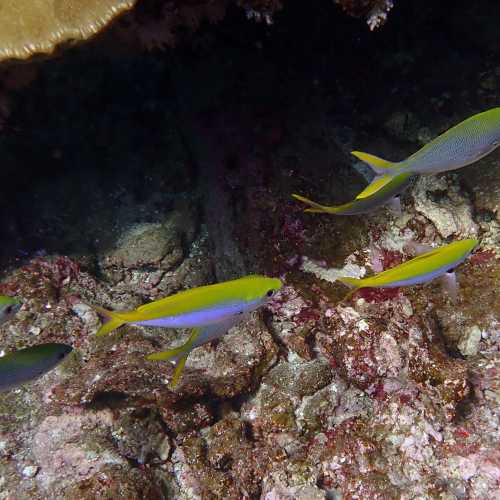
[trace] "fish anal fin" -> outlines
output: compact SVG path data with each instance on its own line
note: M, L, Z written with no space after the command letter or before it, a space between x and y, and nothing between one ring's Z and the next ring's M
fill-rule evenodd
M186 353L186 354L178 359L172 379L169 384L169 388L174 390L178 383L183 371L188 357L188 353Z
M181 357L185 352L185 343L181 346L165 351L154 353L150 355L146 356L146 359L152 361L164 361L169 360L175 363L179 357Z
M172 380L169 385L172 389L176 386L179 380L190 352L193 348L194 343L200 334L203 328L193 328L189 339L182 345L166 351L156 353L146 356L146 359L152 361L161 361L170 360L175 363L176 366Z

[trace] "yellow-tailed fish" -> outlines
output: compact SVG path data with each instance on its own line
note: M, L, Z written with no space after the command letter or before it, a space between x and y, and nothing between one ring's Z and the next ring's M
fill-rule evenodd
M381 206L388 204L397 211L400 211L399 196L410 184L412 175L411 173L404 173L393 177L385 176L384 179L379 178L377 182L373 182L353 200L345 204L334 206L328 206L319 204L309 199L297 194L291 194L294 198L312 207L305 209L305 212L314 213L327 213L339 215L355 215L369 212Z
M56 366L72 351L72 347L64 344L54 343L47 343L34 346L12 352L0 357L0 392L9 390L30 381L34 380L48 372Z
M453 270L466 259L478 244L478 240L468 239L451 243L424 253L406 262L369 277L360 279L345 277L338 280L353 287L357 289L372 287L377 288L390 288L414 285L427 282L438 277L444 277L446 281L446 287L452 298L456 298L456 280Z
M417 174L434 174L464 167L477 161L497 148L500 144L500 106L472 116L448 130L428 143L419 150L401 162L391 162L370 154L354 150L352 154L369 165L378 175L392 177L408 171ZM375 181L380 181L377 177Z
M232 326L242 319L243 315L258 308L266 303L282 285L279 279L256 275L252 275L238 279L216 284L204 286L180 292L174 295L141 306L134 311L116 312L108 311L99 307L94 308L108 321L97 331L98 336L104 335L124 324L176 328L193 328L190 338L185 344L169 351L152 355L147 359L171 359L177 362L177 368L171 385L175 386L190 351L195 347L221 336Z
M3 295L0 295L0 325L9 320L16 314L22 305L21 301L14 297L7 296Z

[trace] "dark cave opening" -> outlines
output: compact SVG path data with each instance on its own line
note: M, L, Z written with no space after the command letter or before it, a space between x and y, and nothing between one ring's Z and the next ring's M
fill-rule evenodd
M254 183L256 174L262 176L261 183L279 167L272 156L297 133L297 124L314 149L328 149L329 133L342 143L342 133L355 137L360 147L370 143L368 136L388 140L382 124L399 110L423 124L445 122L473 107L481 110L487 100L477 92L482 75L491 74L499 64L498 42L494 36L499 6L491 2L443 2L428 4L416 1L396 3L385 25L371 33L363 20L351 18L330 2L319 2L313 9L293 0L275 15L273 26L248 20L241 9L230 8L225 20L215 25L203 25L195 34L184 36L179 48L139 53L113 50L113 39L68 50L58 58L37 63L35 82L9 95L11 112L0 134L2 154L2 261L7 264L34 254L66 253L80 255L113 245L116 227L142 221L156 221L184 197L198 199L205 180L198 170L212 168L213 163L225 163L230 178L232 168L249 169L241 163L241 150L257 155L265 165L246 180ZM300 175L322 178L331 168L331 164L298 161ZM224 151L215 151L214 143L225 140ZM411 145L404 139L397 145L403 152ZM219 136L204 137L217 128ZM298 162L292 153L289 164ZM482 24L480 32L473 27Z

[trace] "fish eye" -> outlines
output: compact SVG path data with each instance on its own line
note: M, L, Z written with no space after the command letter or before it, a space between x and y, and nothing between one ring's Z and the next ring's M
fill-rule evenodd
M269 290L268 290L266 294L268 298L269 297L272 297L274 293L274 291L275 290L271 289Z
M12 305L8 305L10 306L7 306L5 310L6 314L10 314L12 311Z

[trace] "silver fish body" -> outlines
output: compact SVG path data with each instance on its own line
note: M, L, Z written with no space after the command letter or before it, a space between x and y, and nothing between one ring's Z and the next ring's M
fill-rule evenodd
M242 315L257 309L266 302L266 299L258 299L251 301L238 301L223 303L211 308L191 311L173 316L167 316L160 318L135 322L130 324L147 326L174 328L197 328L212 325L217 325L225 321L230 321L234 318L238 318Z
M492 152L500 145L500 108L495 108L471 117L439 136L402 162L398 166L401 171L409 171L422 174L433 174L458 169L475 162Z

